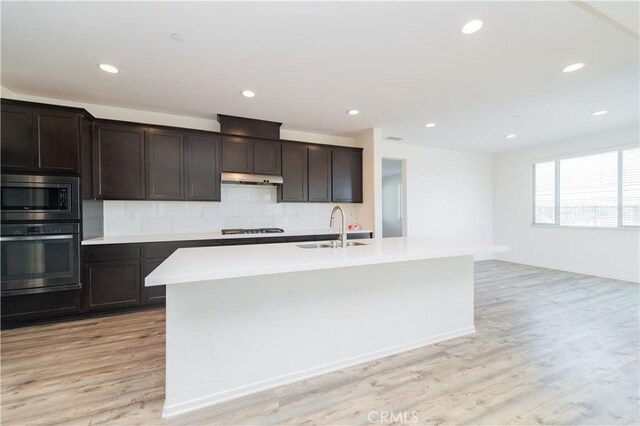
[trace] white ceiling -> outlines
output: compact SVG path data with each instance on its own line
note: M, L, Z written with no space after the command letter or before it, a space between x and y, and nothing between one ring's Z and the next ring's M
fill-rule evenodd
M285 128L348 135L373 127L382 127L383 136L403 137L403 142L494 153L639 122L639 83L638 2L609 2L594 13L568 2L406 2L293 3L71 2L2 2L1 85L16 93L211 118L218 112L284 122ZM461 35L461 25L475 18L484 20L484 29L473 35ZM104 62L119 66L121 74L109 75L97 69L96 64ZM569 74L559 72L565 65L585 61L585 69ZM258 95L251 100L240 96L241 89L251 89ZM606 109L610 114L592 118L591 112ZM360 109L360 116L346 115L349 108ZM172 41L170 33L180 33L183 42ZM425 122L437 122L433 129L424 128ZM503 139L509 132L519 135L514 139ZM633 29L622 31L615 23Z

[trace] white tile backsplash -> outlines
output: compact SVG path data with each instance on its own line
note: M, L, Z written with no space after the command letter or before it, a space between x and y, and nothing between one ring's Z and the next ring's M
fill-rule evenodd
M221 194L222 202L139 201L104 201L103 206L105 236L211 232L226 228L277 227L293 229L298 228L327 228L329 224L329 216L334 203L277 203L277 189L271 186L259 186L223 185ZM358 205L342 204L345 210L347 223L355 223Z

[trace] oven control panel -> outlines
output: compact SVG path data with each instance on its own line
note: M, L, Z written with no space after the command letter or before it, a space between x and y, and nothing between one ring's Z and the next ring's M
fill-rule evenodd
M75 223L59 223L57 224L20 224L12 225L3 224L0 229L1 236L31 236L46 235L69 234L79 234L79 224Z

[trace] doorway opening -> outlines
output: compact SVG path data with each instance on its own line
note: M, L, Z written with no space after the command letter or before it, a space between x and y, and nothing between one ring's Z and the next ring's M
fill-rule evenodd
M406 219L405 215L406 207L405 194L406 196L405 181L405 160L391 159L382 159L382 223L383 237L401 237L406 235Z

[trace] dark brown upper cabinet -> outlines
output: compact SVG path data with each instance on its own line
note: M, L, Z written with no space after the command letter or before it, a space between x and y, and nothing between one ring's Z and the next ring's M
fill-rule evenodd
M17 170L31 170L36 168L37 160L37 148L35 144L33 118L33 109L25 106L11 105L2 104L1 115L1 163L3 168L9 168Z
M41 172L79 173L80 153L79 122L80 113L76 112L22 105L2 104L2 126L1 141L2 166L7 170Z
M308 149L308 202L332 202L331 192L332 190L331 161L331 147L325 146L311 145Z
M281 160L280 143L273 141L259 141L257 140L253 142L253 173L257 174L280 175L281 173Z
M123 125L97 122L95 126L94 147L94 193L96 198L107 199L122 199L141 200L145 198L145 128L133 125Z
M285 143L281 145L282 161L282 170L283 184L278 187L278 201L285 202L304 202L308 201L307 146L299 143Z
M146 143L146 171L147 199L158 200L182 200L185 198L184 193L184 138L182 133L155 129L151 129L147 132Z
M226 134L237 135L270 139L280 139L280 128L282 123L256 119L218 114L217 119L220 125L220 131Z
M34 112L34 119L36 127L36 140L38 151L38 169L45 171L75 173L79 173L79 154L80 150L79 127L79 114L65 111L47 110L39 109Z
M267 141L248 138L228 136L224 136L222 148L222 171L226 172L247 173L278 175L281 173L281 162L280 143L276 141Z
M362 176L362 149L338 148L332 148L332 202L361 203L363 199Z
M221 197L220 193L221 147L220 137L216 136L198 135L187 135L185 155L186 185L185 197L187 200L210 201L220 201Z
M240 137L233 137L225 136L223 138L222 155L222 171L226 172L247 173L253 173L253 142L252 140Z

